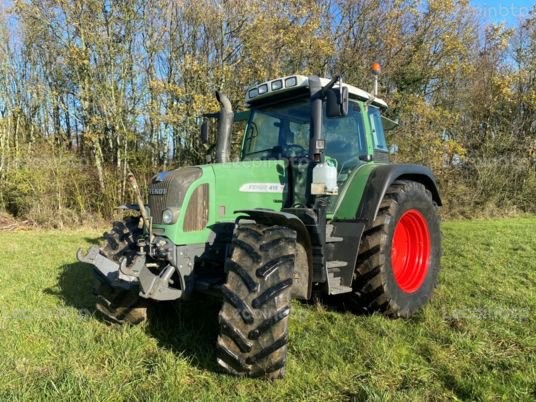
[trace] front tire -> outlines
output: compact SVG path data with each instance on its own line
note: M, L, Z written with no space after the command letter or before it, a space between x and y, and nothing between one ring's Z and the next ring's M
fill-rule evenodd
M100 273L96 272L94 291L97 298L96 305L96 309L107 322L119 324L127 323L132 325L139 324L147 320L147 301L141 298L137 289L127 290L110 286L108 282ZM129 263L136 254L137 238L142 234L142 230L138 228L139 222L139 218L131 217L127 217L123 221L115 222L111 230L104 235L104 243L100 251L108 258L120 264L122 259L126 258Z
M291 290L296 250L296 232L288 228L277 226L266 226L258 224L239 224L235 231L232 246L232 256L226 261L227 280L222 289L224 300L219 316L220 332L217 341L217 362L227 372L234 375L275 379L283 376L286 361L288 337L288 322L290 311Z
M441 238L437 207L430 192L420 183L412 181L396 181L389 188L382 201L376 220L366 229L361 242L351 297L352 304L367 312L381 312L389 316L402 317L409 317L422 307L430 298L436 285L440 268Z

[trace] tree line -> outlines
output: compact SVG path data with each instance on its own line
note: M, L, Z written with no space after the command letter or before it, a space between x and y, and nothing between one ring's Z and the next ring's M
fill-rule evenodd
M341 75L345 81L368 90L373 87L369 68L372 61L381 63L380 94L391 105L387 115L401 122L388 139L398 147L392 160L428 164L438 177L445 202L444 214L466 216L536 211L536 8L514 27L483 24L467 0L275 0L270 2L247 0L16 0L0 14L0 209L41 224L59 226L113 214L114 208L129 198L126 175L132 169L144 186L156 171L205 162L206 153L199 141L198 115L218 110L214 90L226 92L236 110L242 109L245 89L253 83L295 73L325 76ZM234 136L235 150L240 136Z

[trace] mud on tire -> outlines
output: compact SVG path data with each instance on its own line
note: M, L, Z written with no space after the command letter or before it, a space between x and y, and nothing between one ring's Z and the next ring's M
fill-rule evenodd
M286 362L288 337L288 322L290 310L291 290L296 248L296 233L289 228L277 226L266 226L258 224L239 224L235 231L232 246L232 256L226 261L227 280L222 289L224 300L219 316L220 332L217 341L217 362L227 372L235 375L275 379L283 376Z
M125 290L111 287L103 277L96 273L94 289L95 294L97 298L96 305L97 310L107 322L111 323L120 324L126 323L134 325L139 324L147 320L147 306L148 302L140 297L137 290Z

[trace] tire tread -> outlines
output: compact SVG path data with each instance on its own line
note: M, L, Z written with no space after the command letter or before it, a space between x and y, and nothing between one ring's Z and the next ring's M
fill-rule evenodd
M228 373L234 375L275 379L283 377L288 345L288 322L290 310L290 296L295 256L296 233L287 227L277 226L267 226L254 223L239 223L236 228L232 246L232 253L226 263L227 279L223 289L224 301L219 315L220 331L217 342L217 361L220 367ZM246 321L243 316L243 311L248 311L249 315Z

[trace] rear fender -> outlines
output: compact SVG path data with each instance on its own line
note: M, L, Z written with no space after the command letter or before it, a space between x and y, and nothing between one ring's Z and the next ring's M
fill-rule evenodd
M382 201L389 187L397 180L410 180L421 183L429 190L435 203L441 207L442 203L436 181L430 169L424 166L408 164L388 164L386 165L381 165L372 171L365 186L359 207L356 212L356 220L360 222L364 222L369 226L376 218Z
M341 241L328 245L328 259L341 260L347 264L340 268L341 286L351 287L362 235L372 224L376 218L382 201L389 187L397 180L412 180L423 184L430 192L435 203L441 206L441 200L436 182L431 170L423 166L407 164L387 164L375 166L366 177L354 175L355 183L350 183L350 191L343 194L343 200L344 208L335 211L332 223L334 230L334 236L339 237Z

